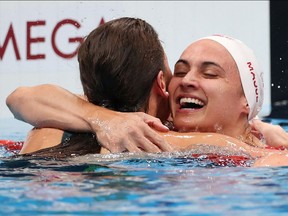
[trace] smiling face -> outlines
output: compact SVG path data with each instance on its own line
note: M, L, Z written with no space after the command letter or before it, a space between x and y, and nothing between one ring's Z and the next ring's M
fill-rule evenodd
M182 54L180 58L175 65L174 74L169 85L170 103L173 120L175 128L180 131L220 132L232 136L236 136L239 130L243 130L243 124L247 123L247 116L249 111L247 107L247 102L245 98L241 84L240 78L236 64L229 52L221 45L215 41L204 39L191 44Z

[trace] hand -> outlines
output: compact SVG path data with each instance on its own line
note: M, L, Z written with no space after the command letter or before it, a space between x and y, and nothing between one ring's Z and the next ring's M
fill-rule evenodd
M92 118L89 118L89 122L92 130L94 131L97 136L98 141L103 147L107 149L112 153L127 151L132 152L139 152L143 151L145 152L156 153L164 151L170 151L173 149L164 138L153 129L155 129L161 132L166 132L170 130L167 127L163 125L159 119L151 116L147 114L140 112L130 113L111 112L110 116L108 121L107 118L103 121L99 118L101 117L94 114ZM113 113L113 117L111 117L112 113Z
M253 130L256 130L256 132L254 132L255 135L259 137L260 133L263 136L266 142L266 144L270 146L277 147L284 146L282 147L288 148L288 134L283 128L278 125L273 125L269 123L262 122L262 121L257 119L253 119L251 125Z
M275 167L284 166L288 166L288 158L287 154L277 153L270 153L270 154L256 159L252 167Z

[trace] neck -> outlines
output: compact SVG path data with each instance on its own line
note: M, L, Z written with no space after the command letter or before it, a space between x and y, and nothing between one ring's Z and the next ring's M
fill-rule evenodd
M169 109L168 100L165 100L164 98L157 94L153 94L153 92L150 96L149 101L148 110L147 114L154 116L158 118L163 122L167 120L169 113Z
M238 119L235 119L235 121L230 121L230 123L226 125L226 127L221 130L218 131L218 132L235 138L239 140L248 144L248 145L262 147L266 145L260 141L252 132L252 130L251 126L248 121L247 116L248 115L240 115Z
M242 133L241 133L234 137L245 143L252 146L257 147L263 147L267 146L262 142L252 133L252 129L249 123L247 123Z

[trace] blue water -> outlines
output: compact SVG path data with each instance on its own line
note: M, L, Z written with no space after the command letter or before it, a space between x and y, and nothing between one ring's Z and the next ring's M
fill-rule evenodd
M104 155L89 155L60 161L40 159L12 159L2 154L0 161L0 215L138 215L245 215L288 215L288 167L267 168L229 167L214 166L211 162L192 158L187 154L127 154ZM11 138L24 139L28 125L12 126ZM2 127L9 127L9 122L2 121L1 128L4 135L6 130Z

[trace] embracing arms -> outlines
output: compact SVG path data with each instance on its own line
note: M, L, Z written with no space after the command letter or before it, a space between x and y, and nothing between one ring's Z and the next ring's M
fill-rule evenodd
M24 121L38 128L56 128L64 130L96 133L98 141L111 152L117 152L125 150L136 152L143 150L149 152L154 152L167 151L171 150L170 145L158 134L149 126L151 126L160 131L164 132L168 130L159 119L139 112L133 114L116 112L97 106L88 102L66 90L58 86L47 84L31 87L19 87L7 97L6 104L17 119ZM36 145L34 150L38 150Z
M169 131L166 127L162 125L159 119L140 112L134 113L124 113L112 111L95 105L90 103L62 88L54 85L45 84L32 87L20 87L13 92L8 96L6 101L7 105L16 118L31 124L38 128L48 128L50 127L65 130L87 132L92 132L97 134L98 141L111 152L120 152L126 150L133 152L138 152L143 150L147 152L151 152L170 151L172 148L165 139L148 126L151 126L159 131L165 132ZM258 121L253 123L255 129L261 132L266 140L266 145L277 146L288 146L288 135L281 127Z

